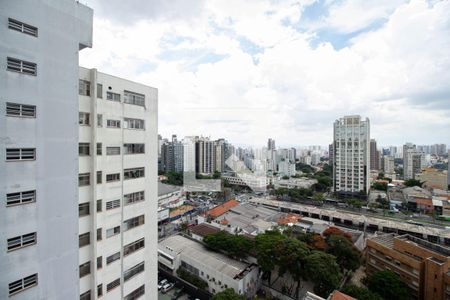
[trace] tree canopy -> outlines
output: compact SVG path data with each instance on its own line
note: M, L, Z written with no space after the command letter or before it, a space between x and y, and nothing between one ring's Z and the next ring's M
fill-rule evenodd
M405 186L410 187L416 186L421 187L424 183L419 180L413 179L409 179L404 182L404 184Z
M376 293L386 300L405 300L409 298L407 286L400 279L398 275L393 272L388 270L376 272L367 278L367 285L370 291Z
M355 270L359 267L361 262L360 259L360 253L349 239L344 236L340 235L333 234L328 236L326 240L328 245L327 253L334 255L336 258L338 263L342 269L351 270Z
M227 253L230 257L239 258L245 258L253 247L253 241L241 235L235 235L228 233L224 231L218 231L220 232L209 234L203 238L203 242L210 248L217 251L223 251Z
M314 292L321 296L325 297L329 295L338 285L341 278L341 275L339 267L334 256L324 252L320 251L313 251L310 255L306 257L305 270L306 276L314 282Z
M216 294L210 299L213 300L246 300L245 296L237 294L233 289L229 288L223 291Z
M349 284L344 287L341 291L346 294L355 298L359 300L383 300L383 298L377 294L372 292L368 289L351 284Z

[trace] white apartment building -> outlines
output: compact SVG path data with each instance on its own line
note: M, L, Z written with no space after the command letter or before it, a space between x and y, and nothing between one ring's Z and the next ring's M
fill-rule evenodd
M386 174L393 174L395 171L394 157L389 155L390 156L384 155L382 159L383 163L383 172Z
M54 300L79 298L78 253L78 150L78 95L77 91L78 73L78 50L92 46L92 32L93 10L73 0L23 0L18 1L0 1L0 198L2 202L0 210L0 299L20 300L25 299L39 299Z
M352 194L358 194L362 193L367 194L369 190L369 182L370 158L369 154L370 132L370 126L369 119L362 120L360 115L355 115L351 116L346 116L335 121L334 124L334 152L333 184L335 193Z
M97 299L101 297L105 299L157 299L157 264L156 259L157 241L157 89L102 73L94 69L79 68L79 75L79 227L79 251L80 299Z
M403 147L403 175L405 180L411 179L415 179L415 174L420 173L422 168L425 167L425 156L423 152L417 150L416 145L410 143L406 143Z

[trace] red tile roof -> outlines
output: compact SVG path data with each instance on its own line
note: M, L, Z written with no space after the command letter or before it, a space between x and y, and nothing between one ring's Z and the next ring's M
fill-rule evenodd
M330 300L357 300L357 299L345 294L341 292L336 290L333 294Z
M210 215L211 216L214 218L218 217L222 215L228 211L232 208L240 204L239 203L237 200L232 199L217 206L206 212L206 216Z
M202 223L200 224L190 228L191 233L202 236L203 237L209 234L215 233L220 231L220 229L206 223Z

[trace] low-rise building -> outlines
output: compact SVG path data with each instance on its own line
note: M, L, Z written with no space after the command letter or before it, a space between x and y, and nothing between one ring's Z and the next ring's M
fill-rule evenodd
M174 235L162 241L158 244L158 259L159 267L175 275L179 267L185 270L207 282L208 286L208 291L214 294L222 291L228 288L232 288L235 292L250 298L254 296L260 285L259 276L259 269L257 265L235 260L223 254L209 250L203 245L196 241L180 235Z
M414 299L434 299L439 300L450 299L450 248L435 244L411 235L396 235L392 233L374 237L367 240L367 247L366 272L370 274L377 271L390 270L399 275L401 280L407 285Z
M275 188L286 188L290 189L295 188L310 188L319 181L315 180L317 179L311 179L306 177L302 177L300 178L280 179L273 182Z
M158 182L158 206L163 207L168 207L172 208L177 207L183 204L184 200L182 196L182 191L181 187L173 185L165 184L161 182Z
M202 241L204 237L210 234L216 233L222 230L220 230L220 229L207 223L202 223L190 228L189 231L191 235L192 238L199 241Z

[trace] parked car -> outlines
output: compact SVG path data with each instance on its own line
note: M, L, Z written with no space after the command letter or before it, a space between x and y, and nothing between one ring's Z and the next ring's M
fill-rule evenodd
M163 292L161 293L166 293L171 290L174 286L174 284L172 283L168 283L164 285L161 290Z
M159 290L165 285L169 282L168 281L167 279L164 279L160 281L158 285L158 290Z

